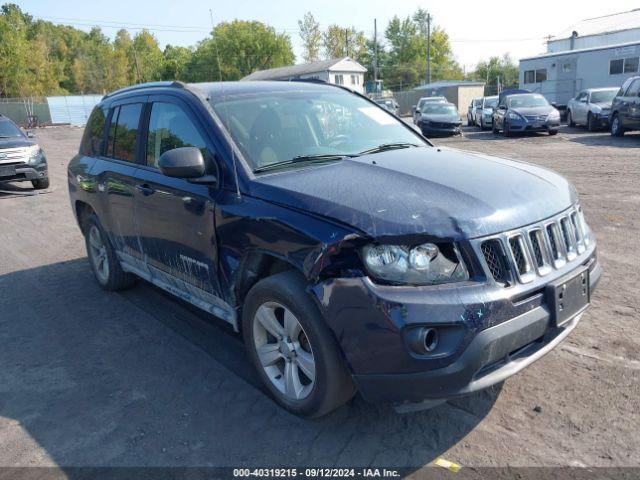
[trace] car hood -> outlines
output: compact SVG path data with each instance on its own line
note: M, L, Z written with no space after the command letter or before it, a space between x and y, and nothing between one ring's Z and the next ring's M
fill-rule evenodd
M531 107L524 107L510 108L510 110L515 112L521 115L548 115L555 110L555 107L548 105L549 106Z
M460 117L456 114L422 114L422 120L446 123L461 123Z
M373 237L379 237L419 234L455 239L479 237L513 229L545 219L571 206L577 199L574 188L561 176L545 169L526 163L444 148L426 147L398 150L363 156L323 165L318 165L261 176L249 183L249 194L262 199L327 217L352 226Z
M612 105L612 101L608 102L599 102L593 103L590 105L600 107L601 109L606 110L611 109Z
M34 141L23 138L0 138L0 150L5 149L13 148L26 147L31 146L37 143Z

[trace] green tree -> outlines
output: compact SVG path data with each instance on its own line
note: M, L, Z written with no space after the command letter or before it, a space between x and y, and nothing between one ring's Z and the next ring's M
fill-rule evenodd
M167 45L163 53L163 65L162 80L183 80L185 69L191 58L193 52L189 48L178 46Z
M133 65L133 69L136 81L138 83L160 80L163 72L163 54L158 45L157 39L148 30L141 30L133 39L132 45Z
M384 69L385 75L384 81L387 85L396 84L399 80L411 82L402 86L410 87L422 82L426 79L428 42L427 41L427 22L428 12L419 8L413 15L402 19L396 16L389 22L385 34L389 47L389 59ZM463 72L454 58L447 33L440 27L434 26L432 21L430 50L431 56L431 73L432 81L444 79L463 79Z
M325 58L330 59L345 57L349 57L358 61L365 55L366 49L366 38L363 32L359 32L353 27L349 27L345 28L332 23L322 35Z
M475 71L468 76L474 80L486 82L486 91L488 95L493 95L498 93L498 80L503 89L512 88L517 88L519 83L519 70L518 66L512 59L509 54L505 54L501 57L490 57L488 60L479 62L476 66Z
M277 33L274 28L257 21L249 21L235 20L229 23L225 22L216 26L213 32L213 38L204 40L199 43L184 71L185 79L192 81L207 81L218 80L221 76L222 80L237 80L257 70L285 66L293 64L295 60L289 35Z
M322 43L322 35L319 24L315 19L311 12L308 12L304 15L303 20L298 21L300 32L300 37L303 42L303 60L306 62L313 62L320 59L320 50Z

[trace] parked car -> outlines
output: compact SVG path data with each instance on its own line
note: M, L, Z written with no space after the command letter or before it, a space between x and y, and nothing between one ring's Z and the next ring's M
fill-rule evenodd
M467 124L468 126L475 125L476 123L476 110L479 105L482 101L482 98L478 98L472 100L468 107L467 118Z
M498 133L501 129L506 137L518 132L548 132L550 136L557 134L560 123L560 115L557 109L549 104L545 97L539 94L533 93L523 93L505 96L500 100L498 105L493 114L493 124L492 128L494 133Z
M481 101L477 107L475 116L476 122L475 124L483 130L486 128L491 128L492 124L492 119L494 110L497 106L498 100L498 96L491 96L487 97L483 97Z
M433 96L431 97L424 97L420 98L417 104L412 107L413 119L414 124L418 125L417 124L420 117L421 110L425 104L434 102L439 103L446 103L449 101L445 97L441 96Z
M640 130L640 75L626 80L612 102L610 127L611 136L622 136L626 131L633 130Z
M387 110L395 115L399 115L400 114L399 107L398 103L392 98L383 98L385 99L381 99L375 100L376 103Z
M98 283L105 291L131 287L137 276L222 319L242 334L249 356L267 390L281 406L299 415L319 416L339 406L358 392L372 402L439 402L481 390L506 379L556 347L577 325L601 274L595 239L585 223L575 188L563 177L538 166L440 147L436 148L406 123L344 87L326 84L266 81L192 84L161 82L130 87L106 95L90 116L78 153L67 166L71 205L85 239L89 262ZM317 116L340 112L347 122L322 124Z
M8 117L0 115L0 183L30 181L34 189L45 189L49 187L49 181L46 156L43 150L33 138L33 133L26 133Z
M598 128L607 127L613 99L620 88L594 88L582 90L577 96L569 101L567 107L567 122L568 126L572 127L578 124L586 126L589 131L593 131Z
M428 137L437 136L447 136L461 133L461 120L460 115L455 105L451 103L445 103L433 102L424 104L421 111L421 116L418 121L418 125L423 135Z

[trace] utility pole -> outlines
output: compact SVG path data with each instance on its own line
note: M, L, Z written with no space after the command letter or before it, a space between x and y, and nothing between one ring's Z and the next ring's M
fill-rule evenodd
M345 56L349 56L349 33L348 28L345 28Z
M427 74L426 83L429 84L431 83L431 47L430 49L431 41L431 15L429 12L427 15Z
M377 90L378 70L378 55L377 34L377 19L374 19L374 74L374 79Z
M219 81L222 82L222 74L220 60L219 52L218 48L217 39L215 36L215 32L214 31L215 29L213 16L212 9L209 9L210 14L210 18L212 30L211 34L214 41L214 45L216 53L218 71L219 77Z

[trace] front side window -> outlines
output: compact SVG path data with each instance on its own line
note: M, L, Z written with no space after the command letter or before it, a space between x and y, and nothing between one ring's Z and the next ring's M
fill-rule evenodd
M139 121L142 108L142 104L136 103L119 106L114 108L112 115L109 131L107 150L107 156L117 159L130 162L135 162L135 153Z
M157 102L152 104L148 133L146 151L147 165L158 169L158 160L163 153L174 148L187 147L195 147L201 150L205 159L207 158L207 152L206 143L188 116L180 106L169 103Z
M625 95L628 97L633 97L638 96L638 95L640 91L640 79L635 79L628 89Z
M293 159L298 156L325 155L351 155L389 143L409 143L422 146L428 145L425 140L388 112L353 94L335 88L324 88L320 90L304 91L269 91L252 94L246 94L212 100L212 106L253 169Z
M108 112L106 108L95 107L86 125L82 140L81 142L80 151L83 155L93 156L101 154L101 141L103 136L106 118Z

